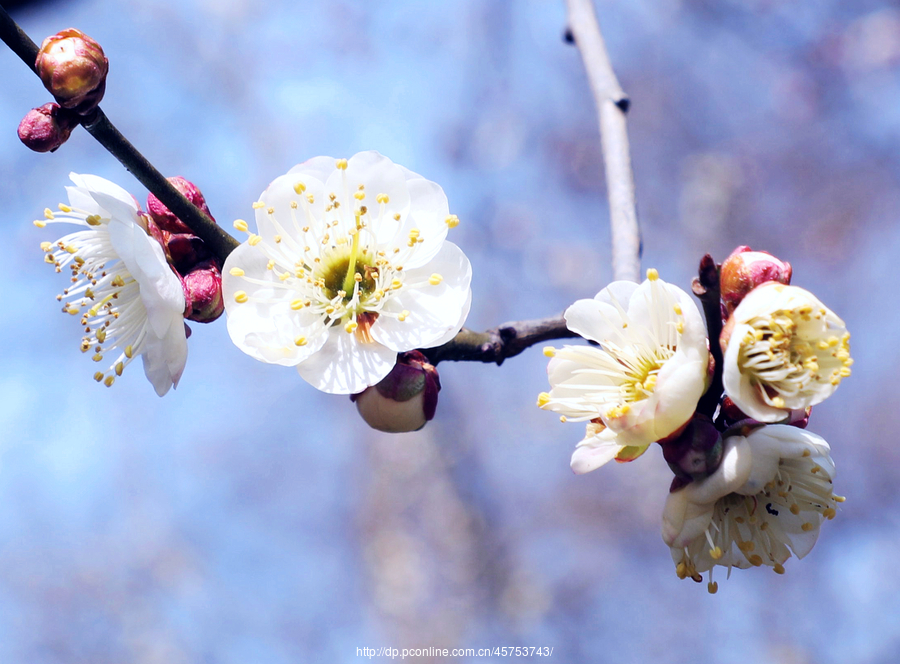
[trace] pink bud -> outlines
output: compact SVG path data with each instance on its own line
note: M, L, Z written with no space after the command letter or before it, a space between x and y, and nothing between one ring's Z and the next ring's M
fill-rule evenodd
M37 152L52 152L59 148L68 139L73 128L79 124L80 117L55 103L50 102L28 112L21 122L18 128L18 135L21 141L30 149Z
M148 194L147 206L149 211L158 225L163 229L172 233L185 234L192 233L191 229L167 208L153 193ZM180 176L166 178L170 183L194 205L215 221L210 213L202 193L193 183Z
M186 301L189 305L186 317L190 320L203 323L208 323L217 319L224 312L224 301L222 297L222 284L221 275L214 262L208 260L183 277L183 283Z
M369 426L377 430L392 433L408 432L421 429L435 414L440 383L436 368L428 362L424 355L418 351L408 351L398 355L397 363L388 375L376 385L368 388L359 394L351 395L351 400L356 402L358 411Z
M35 63L37 71L45 86L62 106L83 115L94 109L100 102L104 94L106 78L108 71L108 61L98 43L77 29L72 28L62 31L45 39L42 44Z
M752 251L748 246L741 246L734 250L721 266L720 277L720 288L722 299L729 313L734 310L746 294L759 285L771 281L775 281L785 284L790 284L792 269L790 264L779 259L766 252L758 251Z
M207 261L211 258L211 254L203 241L196 236L188 233L171 233L163 231L166 237L166 252L168 260L180 274L186 274L192 272L199 264Z

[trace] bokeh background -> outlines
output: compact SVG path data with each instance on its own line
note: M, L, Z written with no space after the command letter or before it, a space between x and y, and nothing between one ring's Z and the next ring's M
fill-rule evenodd
M678 580L657 524L670 476L657 449L636 462L574 477L567 461L583 430L533 406L546 384L546 358L535 348L501 366L442 363L438 417L421 432L393 437L368 430L347 398L318 394L289 369L257 363L231 345L223 323L193 326L188 366L178 389L159 400L136 365L109 390L90 379L95 367L79 350L78 322L58 312L62 278L43 262L38 245L60 229L35 230L30 221L63 199L68 171L99 174L145 198L142 187L83 130L52 156L28 152L15 136L20 117L50 97L14 54L0 48L0 220L5 238L0 375L0 663L273 664L358 661L357 648L547 646L554 662L678 663L893 664L900 660L900 513L897 268L900 251L900 10L894 2L870 0L599 0L596 4L616 71L633 102L629 124L647 268L686 288L703 252L722 260L738 243L769 251L794 264L794 283L810 289L846 320L853 335L854 374L814 416L810 428L830 441L838 468L836 491L849 497L806 560L789 560L784 577L766 568L737 572L711 597L704 586ZM116 125L167 175L183 175L199 185L222 225L244 216L268 182L308 157L376 149L443 186L462 224L451 234L474 264L474 301L468 325L479 330L510 320L556 315L575 299L591 296L611 279L607 209L594 107L578 52L564 41L563 0L350 1L80 0L17 4L12 13L34 40L74 25L100 41L112 63L104 109Z

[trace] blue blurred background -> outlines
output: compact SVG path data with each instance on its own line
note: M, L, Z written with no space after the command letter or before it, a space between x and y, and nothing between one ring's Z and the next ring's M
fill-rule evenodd
M141 186L83 130L52 156L30 153L15 136L20 117L50 97L13 53L0 49L0 215L6 239L0 396L0 663L268 664L359 661L356 648L548 646L555 662L676 663L893 664L900 660L900 576L892 552L900 546L898 340L896 266L900 248L900 10L894 2L870 0L599 0L596 5L617 74L633 102L629 125L647 266L686 289L703 252L722 260L738 243L769 251L794 264L794 283L810 289L845 319L853 335L854 375L814 414L810 428L830 441L838 468L836 491L849 498L806 560L789 560L784 577L766 568L737 572L711 597L703 585L678 580L657 528L670 474L657 450L632 463L573 477L567 461L583 430L533 406L546 386L546 358L535 348L502 366L442 363L443 390L436 419L421 432L393 437L368 430L347 398L318 394L289 369L257 363L231 345L223 323L193 327L188 365L179 388L160 400L135 366L109 390L91 380L94 366L79 350L78 321L58 313L62 278L42 262L38 242L52 238L30 221L63 199L68 171L101 174L145 199ZM166 175L183 175L200 186L219 222L229 230L271 180L306 158L375 149L442 185L462 223L451 235L472 260L474 300L468 326L480 330L508 320L556 315L575 299L591 296L611 279L607 209L594 107L577 49L564 43L563 0L352 1L148 0L62 0L16 7L13 14L34 40L76 26L101 42L112 64L103 110Z

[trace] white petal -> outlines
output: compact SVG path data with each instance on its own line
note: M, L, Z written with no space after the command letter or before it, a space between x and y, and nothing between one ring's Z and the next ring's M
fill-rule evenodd
M578 444L571 458L570 466L575 474L583 474L595 470L615 458L624 446L617 442L616 434L609 429L605 429L597 435L587 437Z
M372 385L376 384L390 372L396 362L396 352L377 343L362 344L357 341L354 334L348 334L339 329L330 334L327 341L321 350L296 366L301 377L319 390L336 394L355 394Z
M408 282L426 281L433 272L443 276L441 284L405 291L392 298L385 306L385 310L397 313L407 309L411 314L404 322L388 316L381 316L372 327L372 336L378 342L399 352L416 348L425 348L440 344L456 335L463 326L465 309L470 300L471 265L463 252L453 243L445 242L438 255L426 266L409 272L405 278Z

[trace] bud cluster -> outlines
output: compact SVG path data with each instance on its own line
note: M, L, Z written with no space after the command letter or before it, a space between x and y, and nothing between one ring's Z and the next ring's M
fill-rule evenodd
M55 151L68 139L71 132L84 118L96 109L104 95L108 70L108 61L101 46L94 40L77 29L69 28L45 39L40 47L35 63L35 69L47 90L54 96L56 102L42 105L29 112L21 121L18 131L19 138L29 148L37 152Z
M221 266L202 239L193 234L190 228L151 193L147 201L148 217L148 231L163 247L167 260L181 280L185 298L185 318L196 322L207 323L214 321L223 313ZM169 182L194 205L214 221L202 194L194 184L180 176L168 178Z

